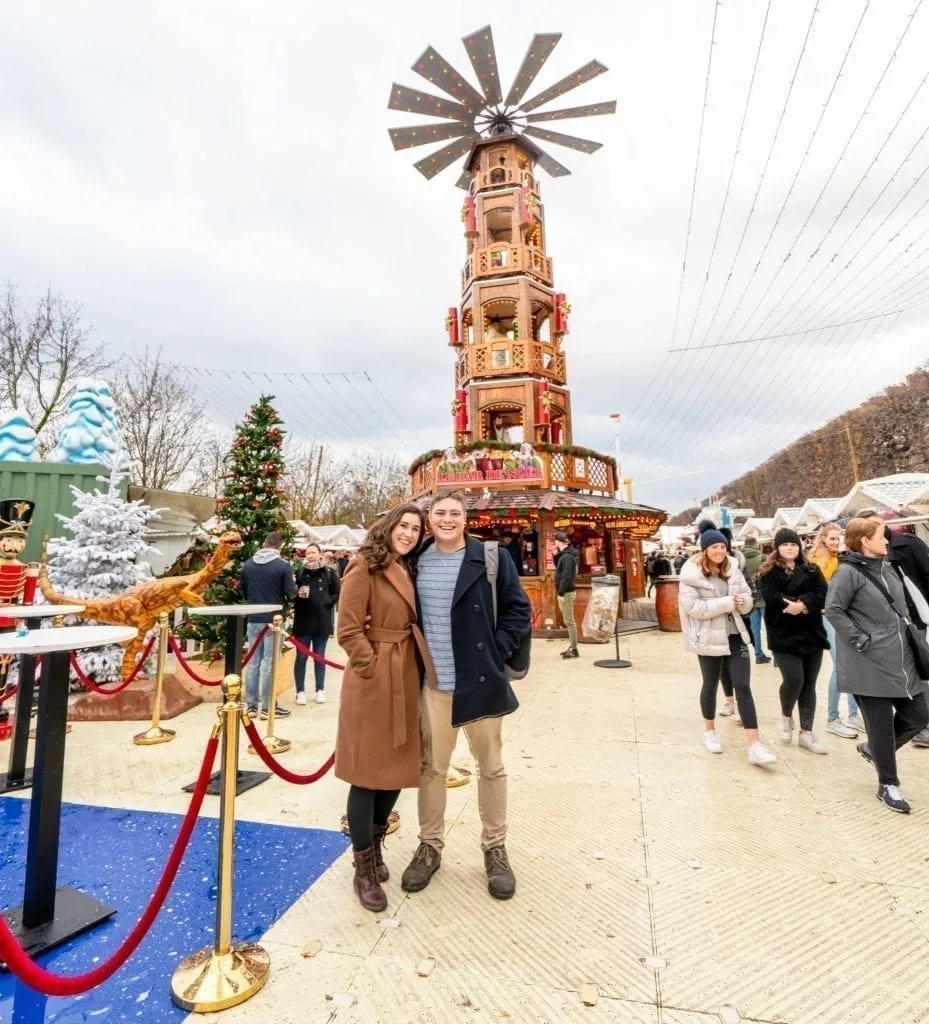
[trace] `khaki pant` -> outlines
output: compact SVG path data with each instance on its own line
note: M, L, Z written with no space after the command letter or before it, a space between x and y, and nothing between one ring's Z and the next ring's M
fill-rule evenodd
M444 848L447 777L451 757L455 748L458 731L451 723L453 694L425 685L422 690L423 760L418 802L421 841L440 851ZM506 770L502 762L502 719L486 718L463 727L468 744L478 766L478 800L482 826L481 846L485 851L504 843L506 835L507 790Z
M572 648L577 647L578 640L577 631L574 615L574 607L576 592L571 591L563 595L558 595L558 602L564 622L568 632L569 643Z

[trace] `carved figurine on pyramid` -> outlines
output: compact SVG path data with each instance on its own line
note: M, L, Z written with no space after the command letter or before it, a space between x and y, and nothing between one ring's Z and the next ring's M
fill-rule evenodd
M27 564L18 559L25 547L28 529L31 522L35 506L33 502L23 499L6 499L0 502L0 632L9 632L17 626L15 620L2 616L2 606L7 605L29 604L34 600L38 570L38 563ZM0 656L0 695L6 690L11 656Z
M85 607L80 617L108 624L135 626L138 631L138 636L126 645L122 662L122 679L127 678L132 672L145 641L146 635L155 625L160 614L171 612L185 605L201 606L206 603L202 593L220 574L231 556L242 544L240 535L232 530L222 535L213 554L202 569L189 575L159 578L140 583L123 594L97 599L75 598L59 593L49 581L44 548L39 578L39 588L48 601L59 604L82 603Z

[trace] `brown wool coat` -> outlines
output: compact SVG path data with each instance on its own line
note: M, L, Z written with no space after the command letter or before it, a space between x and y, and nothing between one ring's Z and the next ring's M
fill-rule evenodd
M348 566L342 581L338 621L338 641L349 657L341 688L334 774L342 780L364 788L386 790L419 787L422 747L420 731L420 687L424 672L434 684L436 675L418 624L413 583L403 567L392 561L385 573L370 573L364 560L356 557Z

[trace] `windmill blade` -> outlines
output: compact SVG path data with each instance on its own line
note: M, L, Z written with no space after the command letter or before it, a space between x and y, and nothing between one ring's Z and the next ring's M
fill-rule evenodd
M455 183L457 187L466 191L470 191L472 176L470 171L464 170Z
M388 129L394 150L401 150L459 137L473 132L473 127L460 121L448 123L444 122L398 128Z
M566 176L571 174L570 170L563 165L549 154L535 146L536 151L539 154L537 162L547 173L553 177L557 177Z
M483 96L448 63L433 47L429 46L412 66L413 70L439 88L461 102L472 112L481 109L485 102Z
M502 103L502 95L491 27L488 25L463 38L463 43L471 61L473 69L487 102L492 106Z
M466 119L469 112L467 108L461 104L457 103L397 84L393 82L388 109L398 110L460 121Z
M539 113L527 114L524 119L530 123L611 114L615 114L618 102L614 100L602 103L585 105Z
M535 34L519 68L504 102L507 107L517 104L529 88L557 44L562 37L560 33Z
M526 102L521 104L521 109L525 112L532 110L556 98L606 72L609 69L598 61L594 60L583 66Z
M590 154L603 147L601 143L540 128L527 127L524 131L525 135L543 139L543 140Z
M477 136L472 133L466 137L455 141L415 163L416 168L425 178L430 179L439 173L460 157L469 152Z

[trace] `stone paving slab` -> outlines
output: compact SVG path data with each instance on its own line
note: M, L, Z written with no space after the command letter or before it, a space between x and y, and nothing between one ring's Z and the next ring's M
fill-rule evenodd
M634 667L613 672L592 667L603 649L585 646L580 659L565 664L558 656L562 641L536 642L532 676L517 685L522 707L505 721L505 752L510 781L510 852L519 881L516 899L498 904L487 895L479 846L480 826L475 782L449 791L449 834L442 868L426 891L409 897L399 889L399 875L416 844L415 793L400 796L401 829L387 841L389 911L377 916L364 912L352 895L350 856L339 859L267 933L274 971L264 991L240 1008L194 1020L408 1024L423 1022L717 1024L723 1004L735 1005L743 1020L784 1024L929 1024L929 750L901 753L902 788L916 809L910 817L891 815L875 800L876 780L850 741L827 736L827 757L780 746L776 737L778 672L771 666L752 667L762 735L781 760L769 770L747 764L741 727L731 719L718 723L725 754L712 756L701 748L697 661L682 650L680 635L652 632L625 638ZM179 787L193 777L216 710L202 705L172 722L179 739L162 747L133 747L134 723L78 723L70 735L65 796L70 801L182 812L188 800ZM314 786L294 788L274 778L239 799L241 819L337 828L348 788L330 775ZM336 726L339 673L329 673L329 703L298 708L277 730L294 743L286 764L297 772L315 769L329 753ZM584 1007L578 994L584 985L596 985L596 1005ZM453 763L474 768L463 741ZM428 978L415 972L426 957L436 961ZM302 955L313 939L323 946L317 956ZM256 758L243 753L243 767L257 767ZM400 922L394 929L378 923L384 916ZM208 799L205 813L217 814L218 803Z

